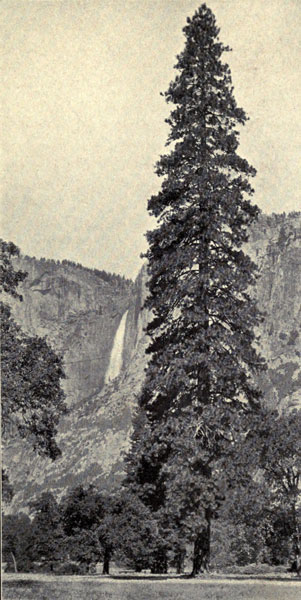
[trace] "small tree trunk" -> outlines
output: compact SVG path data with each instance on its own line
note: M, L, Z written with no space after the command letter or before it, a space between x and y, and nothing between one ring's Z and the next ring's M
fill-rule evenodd
M209 571L210 555L210 548L211 526L211 518L210 511L209 508L206 512L206 518L207 524L196 537L194 545L193 567L191 575L193 577L201 572L205 571Z
M294 527L293 542L293 557L291 566L290 571L295 571L299 576L301 572L301 538L298 520L296 512L296 499L292 504L291 508L293 520Z
M15 574L16 573L18 572L17 566L17 563L13 552L11 550L11 554L13 561Z
M201 567L201 550L202 538L202 534L198 534L194 542L193 564L193 566L191 574L192 577L196 576L200 571Z
M295 553L296 571L297 575L301 575L301 546L300 533L298 523L296 516L296 511L295 513ZM294 508L295 510L295 505Z
M152 563L151 570L152 575L153 574L166 574L168 571L167 554L165 548L160 547L156 552Z
M110 548L106 547L105 549L103 563L103 574L109 574L110 561L111 557L111 552Z
M180 574L184 572L184 561L186 553L185 549L179 549L177 553L176 554L176 570L177 574Z

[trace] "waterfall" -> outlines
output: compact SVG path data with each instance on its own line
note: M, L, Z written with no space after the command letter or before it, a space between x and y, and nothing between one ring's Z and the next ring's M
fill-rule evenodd
M117 377L120 373L122 366L123 346L125 331L126 322L128 309L123 315L116 332L111 353L109 365L105 377L105 384Z

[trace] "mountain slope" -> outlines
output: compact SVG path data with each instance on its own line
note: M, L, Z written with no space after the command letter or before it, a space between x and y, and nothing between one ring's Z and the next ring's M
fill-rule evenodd
M110 489L119 483L123 474L123 453L128 448L133 414L143 381L146 362L145 350L147 342L143 329L150 315L141 310L146 294L146 267L141 270L134 285L109 286L95 277L94 271L70 269L63 273L61 266L55 267L48 274L32 258L30 271L27 258L18 265L29 272L22 305L15 306L15 315L23 327L34 333L45 333L54 347L64 352L68 380L66 389L71 413L61 421L58 438L63 454L56 462L34 456L28 445L15 440L9 440L6 446L5 458L16 493L11 509L22 508L31 497L51 488L60 497L70 485L95 483ZM267 373L262 376L260 383L264 392L264 402L282 408L297 406L300 399L301 380L300 367L301 346L300 339L301 255L301 214L281 215L263 216L251 231L247 250L259 266L260 276L255 292L259 307L267 315L260 329L260 347L268 363ZM104 386L105 375L109 366L111 350L118 327L125 310L127 314L122 346L120 350L120 372L118 377Z

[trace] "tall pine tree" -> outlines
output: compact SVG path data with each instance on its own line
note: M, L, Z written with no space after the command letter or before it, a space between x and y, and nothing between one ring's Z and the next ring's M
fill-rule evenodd
M226 444L233 441L232 423L237 427L237 414L258 407L260 394L253 382L253 374L264 365L254 346L254 330L261 318L249 291L256 279L256 266L241 248L248 239L248 229L260 211L248 198L254 192L248 179L255 175L255 169L237 154L239 133L237 127L246 123L246 113L236 105L229 66L221 61L222 54L230 50L219 41L215 17L204 3L184 28L186 44L175 65L178 73L165 94L166 101L174 105L168 120L170 131L167 144L171 148L169 154L161 156L155 171L163 180L160 192L149 199L148 210L157 220L157 228L147 233L149 248L146 255L148 260L149 290L146 306L154 315L146 330L151 339L148 349L150 359L140 404L150 424L145 445L150 451L141 455L140 465L135 465L141 481L154 472L164 483L161 504L179 503L178 515L187 514L194 487L200 489L200 474L204 493L199 489L193 510L196 520L194 535L195 551L193 573L209 562L210 542L210 522L216 508L219 486L213 490L214 464L220 457ZM138 461L130 458L129 481L133 480L133 464ZM196 521L200 511L203 519Z

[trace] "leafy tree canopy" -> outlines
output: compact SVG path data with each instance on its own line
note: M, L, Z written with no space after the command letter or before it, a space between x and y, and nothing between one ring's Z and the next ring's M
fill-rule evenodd
M0 274L0 290L16 298L22 299L22 296L17 292L17 288L19 284L27 277L27 273L22 271L15 271L11 261L12 257L20 256L20 250L14 243L10 242L5 242L4 240L0 240L1 251Z
M61 502L60 506L65 533L69 536L73 536L76 541L83 532L85 541L86 553L91 553L91 557L101 551L101 556L103 559L103 572L108 575L110 560L117 545L119 535L117 525L117 517L119 510L119 506L114 497L106 495L99 491L92 485L85 488L81 485L70 490L67 495ZM93 532L93 535L88 534L87 532Z
M10 306L5 302L0 302L1 317L2 361L2 430L4 438L17 434L23 438L27 438L35 450L53 459L61 454L55 439L59 418L66 412L65 395L61 387L61 380L65 377L62 358L56 355L45 339L37 336L29 336L17 325L12 316ZM11 258L19 254L19 250L14 244L1 241L1 292L20 300L21 296L17 291L18 284L26 278L26 273L14 270Z
M26 571L30 569L32 565L31 555L32 541L32 531L30 518L26 515L22 513L11 515L3 515L2 522L2 550L3 560L8 563L8 567L15 571L21 570Z
M35 560L39 561L43 560L51 563L62 560L65 556L66 550L66 537L63 530L62 521L58 503L52 493L48 492L44 492L40 497L30 503L31 512L34 516L32 524L32 531L33 539L31 553Z

